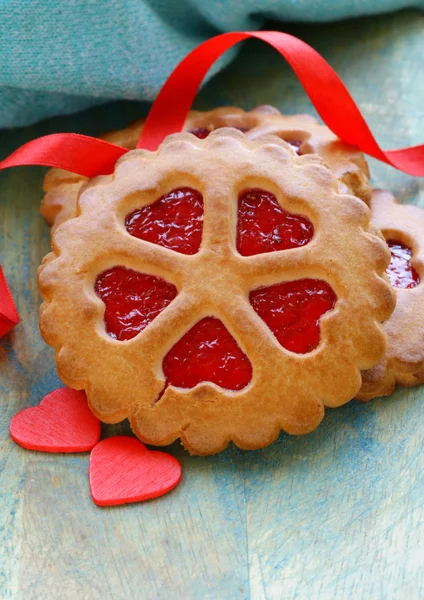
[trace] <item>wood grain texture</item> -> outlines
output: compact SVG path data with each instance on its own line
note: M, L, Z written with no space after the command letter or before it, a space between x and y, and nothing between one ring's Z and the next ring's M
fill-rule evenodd
M8 438L9 420L18 410L36 404L47 393L59 385L51 351L41 340L38 330L37 267L49 247L49 231L38 215L43 173L39 168L24 168L0 174L0 256L23 322L0 344L0 598L16 600L174 599L245 599L262 600L335 599L412 600L424 597L424 518L423 389L398 390L394 396L364 405L356 403L328 412L322 426L310 436L297 438L281 435L277 443L262 451L242 452L232 447L214 458L190 458L177 444L168 449L183 462L183 480L177 488L159 500L116 508L96 508L90 499L87 474L88 455L49 455L25 451ZM424 141L424 79L422 73L424 53L424 14L406 12L384 17L316 27L289 28L315 46L341 74L385 149ZM199 109L230 103L248 108L260 103L271 103L287 113L311 112L310 104L290 70L276 54L258 42L249 42L229 69L210 82L197 99ZM1 156L27 140L52 131L78 131L90 134L120 126L145 112L144 106L120 103L68 118L55 119L27 129L0 133ZM424 183L371 160L374 186L389 188L403 202L424 203ZM104 435L128 432L126 424L104 428Z

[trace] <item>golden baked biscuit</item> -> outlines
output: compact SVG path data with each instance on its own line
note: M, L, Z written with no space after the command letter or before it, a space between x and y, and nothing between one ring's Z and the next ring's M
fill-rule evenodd
M381 190L374 190L371 202L372 221L383 233L391 249L392 256L390 265L387 272L396 292L397 300L395 311L385 325L385 329L388 336L388 349L384 358L374 368L363 373L363 384L357 398L364 400L369 400L377 396L390 395L395 389L396 384L412 386L424 383L424 287L422 280L424 273L424 209L417 206L398 204L394 196L389 192Z
M52 232L52 251L39 270L39 286L44 302L39 313L42 336L55 350L59 376L70 387L86 390L91 409L102 420L113 424L128 417L135 434L147 444L166 445L178 438L192 454L211 454L223 450L231 440L243 449L261 448L275 440L281 430L294 434L310 433L321 421L325 407L341 406L356 395L361 385L361 370L372 368L383 356L388 345L382 324L394 309L394 293L385 273L391 255L380 233L370 222L370 211L364 202L353 196L340 193L338 181L316 154L297 155L288 143L274 136L251 139L234 129L222 128L201 140L187 132L169 136L155 152L134 149L119 160L112 175L95 178L85 185L78 199L78 217L65 221Z
M252 140L266 134L274 134L289 142L297 153L302 154L316 153L332 170L341 185L341 191L354 194L369 204L371 196L368 167L364 156L359 150L340 141L326 126L318 124L317 120L308 115L283 116L273 107L265 105L248 112L232 107L219 108L208 112L191 111L183 130L193 132L198 138L204 138L213 130L223 127L234 127L242 131ZM42 202L41 211L49 225L55 226L75 215L78 192L87 179L81 176L58 169L51 169L46 175L44 183L45 196ZM101 137L109 142L134 150L145 120L139 120L124 129L108 133Z

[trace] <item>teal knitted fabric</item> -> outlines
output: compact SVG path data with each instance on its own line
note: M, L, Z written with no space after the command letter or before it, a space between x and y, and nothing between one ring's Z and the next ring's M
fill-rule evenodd
M0 0L0 128L27 124L48 116L73 112L114 99L137 99L152 101L169 73L187 52L203 40L224 31L258 29L267 21L324 21L394 10L408 6L424 7L424 0L305 0L107 0ZM230 52L216 67L220 68L232 57Z

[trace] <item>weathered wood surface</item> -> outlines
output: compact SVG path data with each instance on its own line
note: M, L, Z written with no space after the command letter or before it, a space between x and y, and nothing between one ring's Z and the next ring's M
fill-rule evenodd
M0 346L0 597L4 599L33 600L162 599L369 599L419 599L424 597L424 418L424 389L400 390L392 397L363 405L355 403L328 413L321 427L308 437L292 438L282 434L278 442L263 451L244 453L232 447L214 458L190 458L177 444L169 448L183 463L183 482L177 489L158 501L111 509L97 509L90 500L87 477L88 455L50 455L25 451L8 439L9 418L21 408L38 403L42 396L59 385L51 350L42 342L38 330L37 267L49 247L49 230L38 215L43 170L27 167L0 174L0 258L18 304L23 323ZM292 30L313 44L341 74L385 148L424 142L424 15L416 11L367 20ZM309 102L282 59L258 42L249 42L227 72L218 76L202 91L196 106L204 108L227 103L249 107L259 103L272 103L289 113L311 110ZM95 133L121 125L140 114L144 107L122 104L95 110L77 117L56 119L28 129L0 133L1 157L35 135L64 130ZM371 162L375 185L396 192L401 202L424 203L424 182ZM124 425L105 428L106 433L126 430Z

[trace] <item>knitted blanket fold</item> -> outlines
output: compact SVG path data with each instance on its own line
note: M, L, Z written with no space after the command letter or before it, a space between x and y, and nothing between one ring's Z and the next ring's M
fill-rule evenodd
M259 29L267 20L320 22L392 11L409 6L424 7L424 0L278 0L110 0L103 2L96 0L43 0L39 2L24 0L0 0L0 127L11 127L25 125L49 116L74 112L115 99L135 99L152 101L169 73L188 52L204 39L225 31ZM234 54L229 52L215 69L221 69Z

